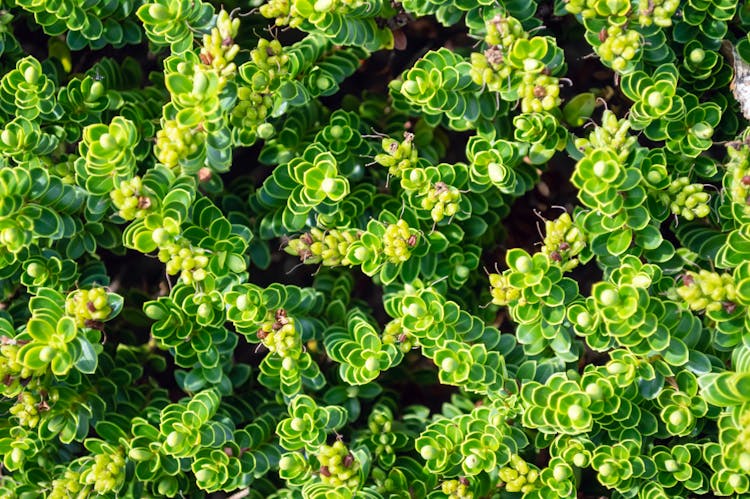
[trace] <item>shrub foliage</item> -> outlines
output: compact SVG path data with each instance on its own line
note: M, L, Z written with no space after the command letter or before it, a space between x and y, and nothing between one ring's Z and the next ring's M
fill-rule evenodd
M0 243L0 496L12 498L200 497L226 492L254 498L659 498L750 495L750 138L746 126L750 111L750 3L727 0L402 0L252 0L222 4L198 0L4 0L0 2Z

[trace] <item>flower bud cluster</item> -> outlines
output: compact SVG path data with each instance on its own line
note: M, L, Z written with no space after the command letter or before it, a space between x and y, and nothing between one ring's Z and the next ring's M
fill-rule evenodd
M559 79L549 74L549 70L543 61L530 56L524 58L522 64L517 61L513 64L509 61L509 54L516 52L519 40L527 39L528 35L518 20L512 17L497 15L486 23L487 33L484 40L488 47L484 52L475 52L471 54L471 65L470 74L472 79L476 84L495 92L511 91L514 85L518 84L518 97L521 101L521 108L523 113L539 112L552 110L560 105L559 88ZM542 40L535 37L532 42Z
M174 275L180 272L182 280L187 284L202 281L206 276L205 268L208 264L208 258L205 249L193 246L181 235L177 224L168 223L152 232L152 238L159 248L158 257L161 262L166 264L167 274Z
M263 17L274 20L276 26L288 26L291 28L299 27L303 20L301 17L297 17L293 15L293 0L269 0L268 2L260 6L259 11Z
M710 197L708 193L704 192L704 186L701 184L691 184L688 177L679 177L671 182L667 191L671 198L670 208L673 214L681 216L687 220L692 220L696 218L704 218L710 214L710 208L708 204Z
M202 63L216 70L223 76L227 76L236 72L236 65L232 62L241 48L234 42L239 30L240 22L239 18L232 19L226 11L222 9L217 16L216 25L209 34L203 35L203 46L199 54Z
M155 154L158 161L162 164L171 169L176 169L179 165L180 161L197 153L201 144L205 139L206 134L203 130L186 126L182 126L175 120L165 120L161 129L157 131L156 135Z
M3 336L0 339L0 380L2 380L0 393L7 397L17 396L23 388L20 379L30 377L34 374L20 362L18 354L23 342Z
M505 54L502 48L498 46L491 46L483 52L472 52L471 57L471 65L470 74L473 80L476 84L486 86L489 90L497 92L509 87L512 68L505 60Z
M677 295L687 303L691 310L698 311L717 311L723 308L728 311L733 311L736 306L736 291L734 279L730 273L719 274L702 269L698 273L689 271L682 275L682 285L676 289Z
M382 142L382 148L384 152L376 155L374 159L377 163L389 169L389 174L400 178L404 176L406 171L415 167L418 159L418 152L413 143L414 135L409 132L405 132L403 141L398 141L391 138L385 138Z
M383 240L383 251L386 257L390 262L395 263L404 262L408 260L411 255L411 251L417 243L419 237L414 229L411 229L405 220L401 219L395 223L387 226Z
M543 69L538 72L532 71L526 72L522 78L522 83L519 89L519 94L521 98L521 108L523 113L536 113L544 111L549 111L559 106L561 100L559 96L560 89L558 78L545 74Z
M38 424L40 420L40 407L42 407L40 399L29 391L27 390L19 395L15 404L10 408L10 412L17 420L19 425L30 428L35 428Z
M317 456L321 466L319 471L320 479L324 483L334 487L343 487L353 490L357 489L360 481L359 472L360 465L343 442L338 440L331 446L325 445L321 446Z
M52 481L51 489L47 496L47 499L68 499L71 497L78 497L78 494L82 492L83 486L80 481L81 477L81 473L67 468L62 475Z
M252 62L262 71L250 82L255 90L259 90L266 89L272 81L288 73L289 56L284 52L284 48L278 40L268 40L260 38L255 49L252 50L250 56Z
M441 485L441 491L451 499L473 499L475 496L470 487L468 479L461 477L463 478L444 481Z
M435 183L421 200L421 208L431 211L431 217L435 223L438 223L446 217L452 217L457 213L461 197L461 193L457 188L448 185L444 182L440 181Z
M273 88L280 78L288 73L289 56L284 51L282 46L278 40L268 40L260 38L256 47L251 52L251 62L247 63L255 68L255 72L249 78L248 85L239 85L237 92L237 102L231 113L230 119L233 125L244 131L255 134L263 139L269 138L273 133L272 125L264 123L274 106Z
M541 252L547 255L552 262L559 264L567 271L576 267L579 263L576 257L586 246L586 240L584 235L573 222L567 211L555 220L546 220L545 225L546 234Z
M599 35L602 44L598 47L597 52L601 59L606 62L616 71L621 71L625 69L629 61L634 59L641 45L641 36L636 30L628 30L620 26L613 25L607 28L603 28Z
M607 148L616 152L619 159L624 162L637 142L637 137L630 134L631 124L627 119L618 119L614 112L608 109L603 112L602 116L601 125L594 128L587 138L575 138L575 145L581 152L587 152L592 149Z
M401 319L394 319L386 324L384 328L382 339L383 344L397 344L399 349L405 354L416 346L416 338L411 334L406 331L403 327Z
M142 181L140 177L136 176L129 180L123 180L120 184L114 191L110 192L110 197L114 205L118 210L118 215L126 221L143 218L148 213L149 209L153 206L151 198L146 195L143 190Z
M531 468L519 455L515 454L511 456L509 466L502 467L499 471L499 478L505 482L505 489L509 492L519 492L526 493L535 489L538 484L536 483L539 477L538 470Z
M648 26L655 25L663 28L670 27L675 14L680 4L679 0L639 0L638 21L641 26Z
M279 309L274 313L269 313L269 318L262 325L256 334L266 348L272 353L276 353L283 358L288 357L297 358L300 352L300 336L295 326L295 322L293 318L289 317L284 309Z
M273 107L273 99L270 94L254 92L248 87L243 86L238 89L237 95L238 101L232 111L231 118L232 124L237 127L255 133L261 138L269 138L273 133L272 125L263 126L265 121ZM271 133L266 133L267 127L272 127L268 131Z
M486 23L487 33L484 40L489 47L483 52L472 52L471 57L471 64L470 75L476 84L486 86L490 90L497 92L510 85L510 80L512 69L507 60L507 55L516 40L525 39L528 35L518 19L508 16L497 15Z
M521 293L520 289L513 287L509 281L509 276L505 273L500 274L494 273L489 275L489 280L491 288L490 292L493 299L492 302L497 305L505 306L517 300L521 297Z
M502 47L504 49L510 48L517 39L526 38L527 34L524 29L520 21L514 17L508 16L503 16L498 14L487 23L487 33L485 36L485 40L489 45Z
M66 314L74 318L78 327L89 327L92 323L101 322L107 319L112 314L112 309L109 305L107 291L101 287L95 287L90 289L80 289L70 294L66 299L65 308Z
M99 494L105 494L113 492L117 490L124 480L125 476L125 463L124 452L119 447L116 452L112 453L95 454L93 464L87 472L83 475L82 480L86 485L93 485L94 490Z
M312 228L309 232L289 241L285 249L287 253L298 256L305 263L310 264L321 263L325 266L347 266L351 264L346 256L350 244L358 238L357 231L349 229L332 229L325 231L318 228Z

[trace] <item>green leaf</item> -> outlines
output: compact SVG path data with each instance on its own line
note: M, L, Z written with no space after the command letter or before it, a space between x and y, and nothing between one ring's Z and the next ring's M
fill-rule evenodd
M669 347L665 350L663 355L665 360L671 365L676 366L681 366L687 363L689 359L689 351L685 343L678 339L672 338L670 342Z
M79 336L77 339L82 352L75 363L76 369L85 374L93 374L96 370L98 362L98 356L92 344L83 336Z
M126 433L121 427L114 423L109 421L100 421L95 424L94 428L98 435L104 440L111 443L119 444L121 439L125 440L129 439Z
M34 218L34 231L38 236L43 237L58 238L60 231L62 222L59 216L52 210L46 207L40 207L40 213Z
M33 339L43 344L50 343L55 334L55 329L48 321L35 318L29 320L27 327L27 331L31 337Z
M563 108L563 117L567 123L574 127L580 127L590 118L595 108L596 98L593 93L581 93L572 98Z
M736 380L733 373L709 373L698 378L698 382L701 389L703 398L709 403L721 407L728 407L739 404L748 398L747 395L738 393Z
M619 255L625 252L630 246L632 239L632 233L628 228L623 230L611 233L607 239L606 246L607 250L613 255Z
M64 316L58 321L56 330L60 339L65 343L69 343L75 339L78 331L75 321L72 317Z
M194 128L198 127L201 123L203 119L203 114L196 108L187 108L182 110L177 114L176 119L179 124L184 127L190 128Z
M173 73L168 75L165 79L165 84L167 88L171 94L179 94L188 93L192 92L193 86L192 81L186 76L181 74Z
M105 320L109 320L119 315L123 307L124 303L124 298L118 294L112 293L107 293L107 303L111 310L109 315Z

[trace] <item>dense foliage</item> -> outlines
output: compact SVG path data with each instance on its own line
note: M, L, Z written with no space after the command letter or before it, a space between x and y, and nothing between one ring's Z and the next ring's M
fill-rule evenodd
M730 0L402 0L254 0L226 3L197 0L1 0L0 24L0 496L11 498L165 497L338 498L625 498L750 497L750 131L750 3Z

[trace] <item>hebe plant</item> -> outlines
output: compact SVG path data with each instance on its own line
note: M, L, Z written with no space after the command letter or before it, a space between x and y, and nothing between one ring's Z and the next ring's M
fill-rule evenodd
M251 0L247 1L149 0L103 2L8 0L0 9L0 495L11 498L122 497L384 498L627 498L750 497L750 88L750 7L731 0L573 0L556 2L468 0Z

